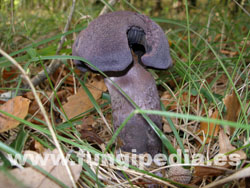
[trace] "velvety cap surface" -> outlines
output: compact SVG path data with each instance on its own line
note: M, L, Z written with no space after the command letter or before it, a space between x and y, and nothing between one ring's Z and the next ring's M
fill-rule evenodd
M146 16L137 13L126 11L118 11L105 14L92 21L85 30L82 31L78 36L73 46L73 55L82 57L97 67L104 72L107 71L121 71L127 68L132 63L132 57L128 43L127 32L130 28L136 26L144 30L147 45L145 54L141 58L144 65L155 68L162 69L168 68L172 63L169 51L169 45L166 37L162 29L154 22ZM76 60L75 62L79 69L86 72L86 66L95 71L95 69L80 61Z

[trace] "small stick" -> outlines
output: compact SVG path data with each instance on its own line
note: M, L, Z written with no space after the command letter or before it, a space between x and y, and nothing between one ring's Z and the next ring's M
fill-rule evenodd
M111 10L109 8L106 4L101 11L99 15L99 16L107 13ZM111 6L112 6L119 0L109 0L108 4Z
M243 0L242 4L239 4L236 0L232 0L247 14L249 17L250 15L250 13L241 5L244 5L244 1Z

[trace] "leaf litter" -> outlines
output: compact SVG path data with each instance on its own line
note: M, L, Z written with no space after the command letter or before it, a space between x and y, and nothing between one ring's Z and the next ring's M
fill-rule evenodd
M45 150L42 154L40 154L36 152L28 150L24 152L24 156L25 154L29 160L33 163L37 163L37 159L39 158L41 162L42 163L37 165L39 166L48 172L53 176L69 187L73 187L69 177L64 165L63 165L61 160L57 160L59 164L55 164L56 158L52 160L52 157L60 157L59 153L57 149L52 150L54 151L49 150ZM33 167L29 166L22 169L17 168L10 171L11 174L15 176L15 177L26 185L26 186L36 188L40 187L41 188L58 188L62 187L60 186L36 169ZM82 168L81 164L78 164L69 162L69 165L73 174L75 181L77 181L80 176L82 169ZM42 161L47 161L43 163Z
M8 101L0 107L0 110L4 111L17 117L23 119L27 116L29 108L30 100L26 98L19 96L16 97ZM0 114L0 132L4 132L12 129L17 127L20 123L19 121L7 116L3 114Z

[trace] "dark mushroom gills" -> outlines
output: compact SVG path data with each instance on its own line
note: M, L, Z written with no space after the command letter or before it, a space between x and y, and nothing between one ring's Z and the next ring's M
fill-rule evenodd
M117 84L141 109L154 110L160 110L160 101L154 78L144 67L160 69L166 69L172 65L168 42L164 32L158 25L146 16L137 13L125 11L119 11L106 14L99 17L91 22L86 29L79 34L73 46L73 55L83 57L109 76L109 79L105 77L105 82L108 88L111 98L112 111L114 127L115 131L135 108L123 94L112 84L111 80ZM148 153L153 156L161 151L162 146L161 141L148 123L141 115L137 114L129 120L118 136L120 150L130 152L135 149L137 153ZM76 66L84 72L88 70L97 71L85 63L75 59ZM162 124L161 117L156 115L149 115L150 119L162 130Z

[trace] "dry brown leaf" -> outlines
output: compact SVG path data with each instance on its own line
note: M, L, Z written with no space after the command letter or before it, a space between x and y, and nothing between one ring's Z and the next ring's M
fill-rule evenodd
M92 131L85 130L81 130L80 133L81 133L81 137L82 139L86 139L88 142L92 143L96 143L100 145L100 144L104 143L103 139L99 136L98 135L96 132Z
M232 121L236 122L238 118L239 113L241 109L240 103L237 97L235 92L233 90L232 94L228 95L226 95L226 96L223 100L224 103L226 107L226 113L225 120ZM230 135L234 132L235 128L231 127L230 128Z
M30 99L31 103L30 104L29 111L28 113L32 115L32 118L29 119L29 121L35 124L41 125L45 125L41 122L46 120L44 118L44 117L36 100L32 92L26 92L24 96L29 99ZM52 93L48 91L47 90L46 95L41 95L43 94L38 93L38 95L46 111L50 111L51 102L50 98L51 100ZM54 99L54 104L58 107L60 106L57 99L59 99L61 103L66 101L66 98L69 92L69 90L63 89L64 90L60 90L55 94L57 95L53 95ZM60 116L58 116L60 115L56 116L55 117L56 122L61 122ZM49 96L49 98L47 97L45 96ZM49 115L49 119L51 118ZM56 115L56 113L54 114ZM39 121L40 120L42 121ZM58 120L60 121L57 121Z
M5 173L0 171L0 177L1 187L12 188L21 188L22 186L17 184L17 182L16 182L12 179L10 178L12 177L8 177Z
M204 135L205 137L208 133L208 138L206 140L206 144L209 143L209 142L213 137L218 135L219 130L219 126L218 124L203 122L200 123L200 128L199 132L202 131L204 131ZM212 115L211 118L214 119L219 119L218 114L218 110L215 110ZM204 139L203 135L200 135L201 140L205 140Z
M88 96L85 91L81 88L80 88L76 94L69 97L68 96L68 101L67 103L63 105L63 108L69 119L70 119L80 114L85 112L93 107L93 105L90 100ZM106 91L107 89L103 79L101 79L98 77L94 77L90 82L90 83L86 85L96 101L98 99L101 97L103 91Z
M104 143L103 139L97 134L97 130L95 129L93 129L93 125L95 121L93 117L94 116L87 116L89 117L84 117L82 121L83 122L79 129L80 134L81 132L81 137L82 139L86 139L88 142L100 144Z
M234 51L224 50L223 49L219 51L222 52L220 53L227 55L229 55L231 57L238 55L238 52L236 51L232 52Z
M19 118L23 119L27 116L30 102L30 100L26 98L19 96L16 97L8 101L0 107L1 110L9 113ZM16 127L20 124L20 122L10 117L0 114L0 132L4 132L8 130L12 129Z
M220 150L219 152L223 154L228 153L226 152L230 152L236 149L235 147L231 145L229 138L226 134L222 128L221 127L219 134L219 142ZM239 154L241 160L246 159L246 153L245 155L244 151L240 150L233 153L235 154Z
M163 118L163 132L166 133L171 133L172 131L172 130L168 122L164 116ZM178 124L178 120L175 118L171 118L172 122L173 120L174 125Z
M216 176L223 175L225 172L225 170L216 168L217 167L201 166L195 166L194 169L194 176L199 176L197 177L203 178L205 176Z
M161 101L165 107L167 107L173 105L174 100L175 101L171 94L167 91L166 91L162 94L161 98Z
M83 130L92 130L93 129L93 125L95 121L93 116L85 116L84 118L83 116L82 122L82 126L80 127L82 131Z
M65 69L65 68L66 67L62 66L56 70L51 77L51 81L52 79L53 83L57 83L61 78L65 78L64 81L65 84L72 87L73 85L74 87L75 81L72 74L70 75L69 76L70 71L69 69ZM78 69L76 68L75 67L74 72L75 74L79 76L83 73Z
M246 186L246 179L244 178L240 180L239 183L239 187L242 188L246 188L247 184ZM249 186L249 185L248 184L248 186Z
M40 172L32 167L27 167L23 169L17 169L11 170L11 174L13 175L19 180L29 187L38 188L38 187L55 188L60 188L60 186ZM53 162L53 158L49 157L45 165L38 165L42 168L58 179L62 182L69 187L73 187L69 177L67 172L65 166L60 163L56 166ZM69 165L73 174L75 181L77 181L80 176L80 175L82 168L80 164L70 165L72 163L69 163ZM43 158L43 156L33 151L25 151L26 156L28 155L27 154L32 156L34 157L27 157L33 162L37 162L33 160L36 158ZM50 156L54 155L56 160L59 155L59 153L56 149L52 151L48 150L47 150L43 153L44 157L46 155Z
M19 75L18 69L14 67L9 67L8 71L7 69L5 69L3 70L2 75L1 75L4 80L9 80L7 81L12 80L15 78Z
M196 109L200 101L198 103L197 97L192 95L189 96L187 92L185 92L181 93L179 97L175 97L179 100L178 101L167 91L165 91L161 97L161 100L165 107L170 107L171 110L175 110L180 106L187 106L188 104L189 99L191 103Z
M228 83L228 79L226 75L227 74L222 74L218 76L220 77L215 81L217 82L213 83L212 90L215 93L220 95L224 95L225 91L227 88ZM206 80L210 85L214 80L215 75L213 74L209 76L206 79ZM213 68L212 68L210 69L209 70L209 71L213 71Z
M41 143L36 140L34 142L34 146L35 150L39 153L43 153L45 150L45 149Z
M217 34L214 39L214 42L216 42L220 40L222 35L223 34Z

